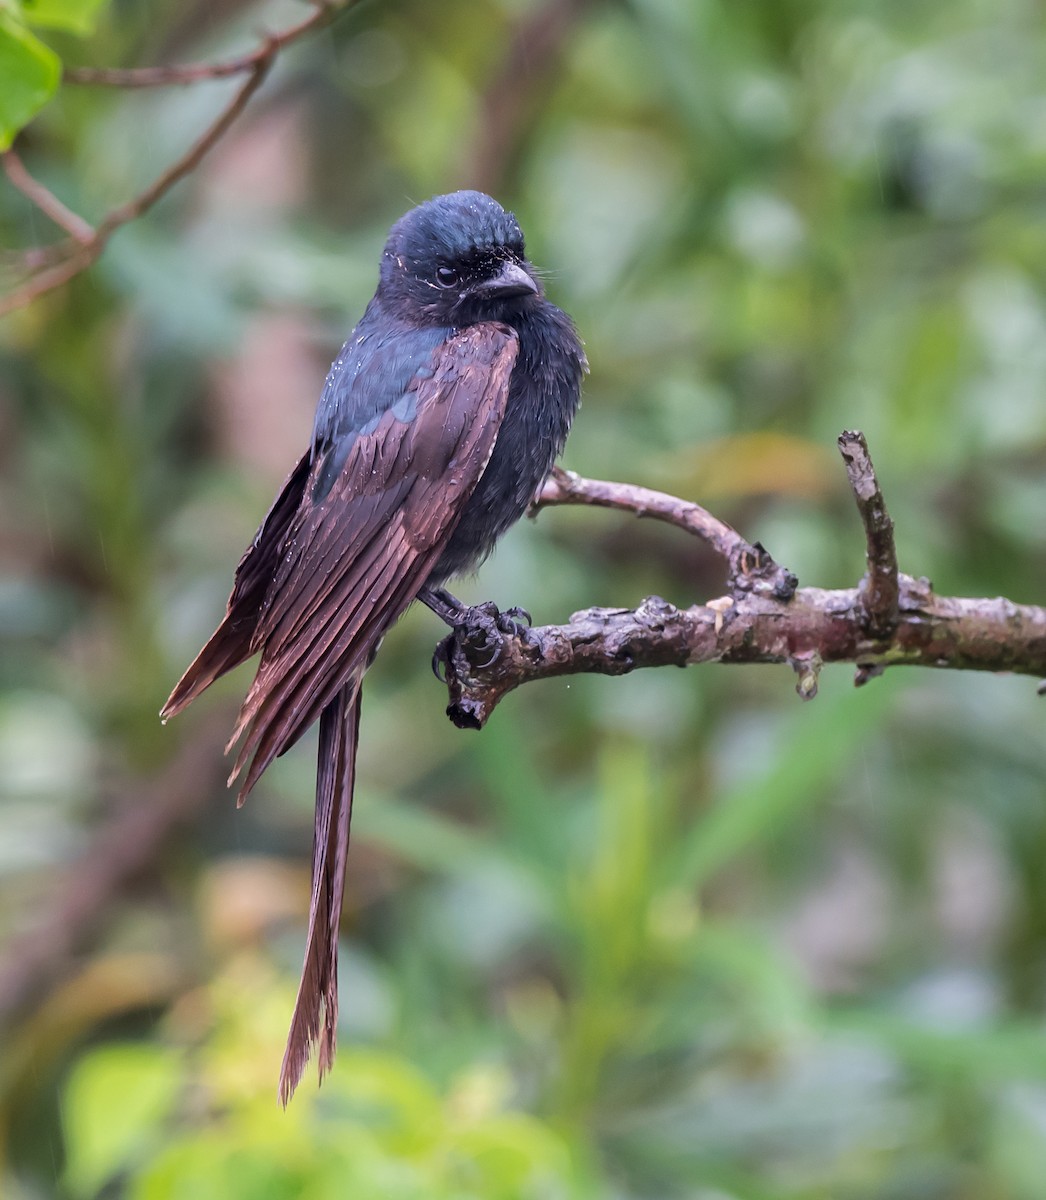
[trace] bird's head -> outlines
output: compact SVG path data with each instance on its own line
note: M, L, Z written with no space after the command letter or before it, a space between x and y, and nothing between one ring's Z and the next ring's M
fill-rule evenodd
M490 320L511 321L511 317L543 295L541 286L525 256L524 237L516 219L489 196L477 191L461 191L436 197L410 210L393 226L382 258L379 296L384 306L405 319L430 325L462 326Z

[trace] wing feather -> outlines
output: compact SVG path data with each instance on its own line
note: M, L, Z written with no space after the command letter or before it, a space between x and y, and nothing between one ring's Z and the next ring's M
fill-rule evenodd
M255 631L254 642L262 655L257 674L244 702L232 742L244 737L232 775L235 779L251 761L239 792L240 803L272 760L290 746L333 700L349 678L362 673L382 636L414 598L441 553L488 461L504 414L509 378L519 344L513 332L503 325L474 325L455 335L440 349L433 377L418 381L416 410L408 421L387 410L370 433L357 436L334 483L318 505L308 502L326 461L316 455L304 490L306 498L288 534L285 553Z

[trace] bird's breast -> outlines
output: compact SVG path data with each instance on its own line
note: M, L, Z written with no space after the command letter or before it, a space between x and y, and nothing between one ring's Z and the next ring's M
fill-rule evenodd
M584 354L570 318L546 301L511 323L519 339L519 351L510 379L506 410L490 460L466 507L446 549L429 579L432 585L477 567L490 553L499 537L524 514L563 446L580 401L581 380L586 366Z

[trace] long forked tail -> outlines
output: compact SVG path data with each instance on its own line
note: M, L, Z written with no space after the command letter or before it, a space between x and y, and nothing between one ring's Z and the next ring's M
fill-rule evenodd
M318 1065L320 1081L334 1062L338 1013L338 939L348 848L360 711L361 691L359 680L351 680L320 714L316 808L309 926L303 970L280 1075L279 1100L286 1107L301 1078L314 1045L318 1042Z

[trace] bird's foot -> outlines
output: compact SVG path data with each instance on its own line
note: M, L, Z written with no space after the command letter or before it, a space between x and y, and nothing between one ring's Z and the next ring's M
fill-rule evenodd
M514 606L501 612L497 612L496 620L500 631L518 638L525 638L527 632L533 625L532 617L529 611L521 607Z
M475 606L463 606L453 614L453 631L438 644L432 660L432 671L441 682L446 682L447 672L452 670L459 674L467 673L469 667L484 670L493 666L503 651L506 637L524 638L532 622L530 613L520 607L513 607L501 612L491 600Z

